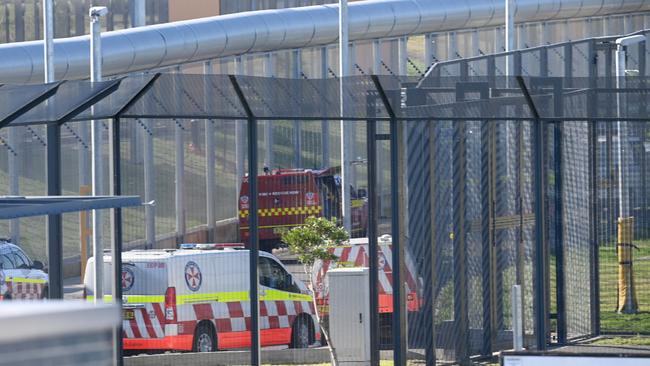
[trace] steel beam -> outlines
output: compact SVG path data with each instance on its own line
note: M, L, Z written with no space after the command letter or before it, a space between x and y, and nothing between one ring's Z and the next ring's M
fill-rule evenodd
M379 328L378 283L378 262L379 254L377 238L378 236L378 206L377 183L377 144L376 127L377 121L373 120L368 120L366 124L366 132L368 168L368 226L367 230L368 240L369 275L370 315L370 365L375 366L379 366ZM375 96L369 96L368 106L368 115L373 117L375 112L373 108ZM373 74L372 78L375 85L379 83L377 76Z
M247 115L248 163L248 175L250 203L249 226L250 237L249 246L249 281L251 312L251 365L255 366L259 366L261 361L260 350L259 298L258 277L258 261L259 253L258 230L258 198L257 175L257 122L235 76L229 75L230 80L234 88L239 100Z
M536 107L522 77L516 76L519 86L523 93L534 119L532 134L533 144L534 200L535 222L534 271L533 280L534 284L533 291L535 317L534 321L536 344L537 350L546 350L548 342L547 317L548 317L547 294L548 250L546 239L546 227L545 190L544 153L546 144L544 140L546 123L541 119Z
M215 153L215 133L214 120L206 119L204 123L205 131L206 183L206 214L208 233L208 242L214 242L215 240L216 206L216 177L215 168L216 164ZM208 61L204 63L204 101L205 105L209 105L212 100L211 90L208 86L208 79L213 72L212 63Z
M186 218L185 191L185 162L184 131L181 119L176 119L174 129L175 157L175 219L176 239L177 245L182 242L186 233ZM176 102L180 107L182 96L182 70L177 67L174 83L174 94Z
M114 304L121 309L122 301L122 208L113 208L110 212L110 221L112 230L111 245L112 269L112 275L113 279L111 288L111 292ZM109 125L109 163L110 175L109 182L111 195L118 196L122 195L121 186L121 168L120 145L120 118L114 118ZM116 366L123 366L122 333L122 324L120 321L116 326L114 340L114 350L116 354Z
M322 163L322 167L330 167L330 140L329 121L325 120L321 120L321 137L322 155L321 159ZM328 61L328 52L327 47L322 47L320 50L321 66L321 70L320 75L321 79L327 79L328 77L329 62Z
M302 122L298 120L292 121L293 127L292 131L293 133L294 163L294 168L302 168ZM302 72L302 54L301 50L293 50L292 53L292 58L291 65L292 75L291 75L293 79L300 80Z

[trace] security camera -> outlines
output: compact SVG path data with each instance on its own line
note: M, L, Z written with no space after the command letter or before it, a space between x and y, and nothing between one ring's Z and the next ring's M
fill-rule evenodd
M101 6L97 6L95 7L91 7L89 10L89 16L92 17L101 17L106 15L107 13L108 15L108 11L107 7Z

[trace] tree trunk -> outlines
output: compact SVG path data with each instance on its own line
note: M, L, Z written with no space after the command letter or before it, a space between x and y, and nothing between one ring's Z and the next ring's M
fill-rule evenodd
M321 316L320 316L316 299L316 293L313 279L311 271L309 270L307 266L304 266L304 270L307 275L309 279L310 287L311 292L312 290L312 301L314 306L316 319L317 319L319 326L327 344L329 350L331 361L332 366L337 366L338 362L337 358L336 351L330 339L328 330L324 327Z

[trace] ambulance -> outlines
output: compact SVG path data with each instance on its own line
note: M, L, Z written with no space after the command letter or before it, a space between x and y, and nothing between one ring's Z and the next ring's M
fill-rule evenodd
M249 293L249 250L244 249L243 244L182 244L179 249L161 250L135 250L122 253L123 329L123 345L127 353L145 352L149 350L164 350L202 352L250 347L251 323ZM302 281L294 279L281 262L271 254L260 251L259 260L260 331L262 346L287 345L293 348L305 348L320 340L320 330L316 317L312 296ZM87 299L92 300L94 261L92 257L88 262L85 274L85 293ZM111 273L111 257L104 254L104 273ZM104 276L104 292L110 293L110 276ZM104 300L112 300L109 294Z
M368 267L369 262L368 251L368 238L352 238L348 242L329 250L338 259L334 261L315 261L312 273L312 280L314 284L316 301L320 315L326 317L329 312L329 285L327 273L331 269L343 267ZM390 343L390 326L392 322L393 300L392 236L384 235L378 238L378 297L380 329L380 340L389 339L381 344ZM405 256L405 287L407 302L407 311L416 312L420 310L422 302L421 296L418 292L422 287L422 279L418 277L412 257L406 251Z
M282 232L303 224L306 218L311 216L331 218L341 218L341 188L340 167L334 167L326 169L315 170L309 169L281 169L275 170L265 169L265 175L258 175L258 232L261 250L270 251L279 246ZM366 235L367 219L368 215L367 196L365 189L354 190L351 186L351 207L352 237L361 237ZM248 176L244 176L242 181L239 199L239 215L240 237L246 244L249 240L249 225L248 221L250 204Z
M42 263L38 261L32 261L24 252L21 248L11 243L5 239L0 239L0 300L34 300L47 298L48 294L48 276L44 271L44 267Z

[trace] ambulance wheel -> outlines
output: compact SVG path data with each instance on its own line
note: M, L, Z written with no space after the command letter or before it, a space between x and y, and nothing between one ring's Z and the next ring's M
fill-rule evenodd
M44 288L41 295L41 299L48 299L49 297L49 289L48 287L44 287Z
M294 322L292 329L292 339L291 348L308 348L311 343L311 329L309 323L308 318L304 316L299 316Z
M211 323L207 322L200 322L195 332L192 352L211 352L216 351L216 337L214 329Z

